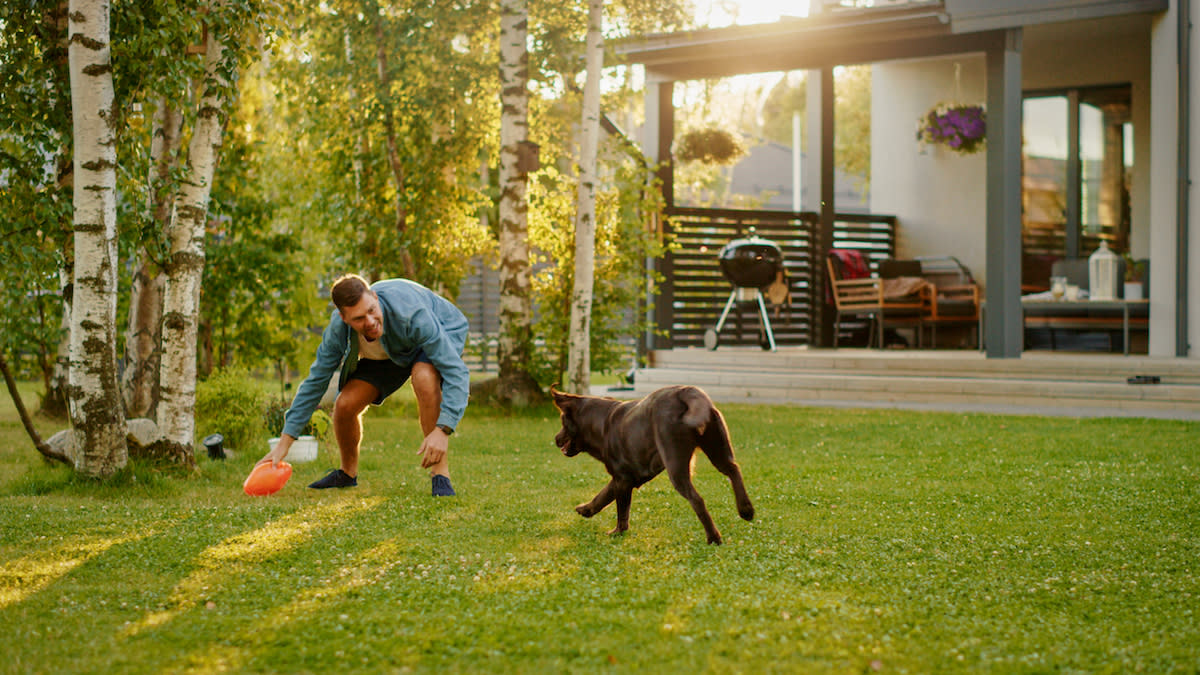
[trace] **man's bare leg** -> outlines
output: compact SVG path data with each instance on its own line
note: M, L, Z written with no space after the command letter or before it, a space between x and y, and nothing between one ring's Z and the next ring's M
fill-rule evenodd
M361 415L379 394L375 386L361 380L350 379L345 383L334 404L333 427L335 438L338 444L341 457L341 471L352 477L356 477L358 472L358 464L362 432Z

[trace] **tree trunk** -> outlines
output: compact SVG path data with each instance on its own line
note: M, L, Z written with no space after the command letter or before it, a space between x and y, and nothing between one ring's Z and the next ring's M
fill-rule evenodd
M586 42L586 74L581 125L581 141L575 234L575 256L574 281L570 315L566 390L571 393L587 394L590 388L590 324L594 285L596 216L595 191L597 176L597 158L600 127L600 77L603 64L602 20L603 0L589 0L588 28Z
M406 278L415 279L417 272L407 244L407 210L403 201L406 188L404 171L398 155L393 108L391 100L390 77L387 65L387 50L382 16L377 11L375 15L377 72L379 84L379 98L382 108L386 137L387 157L395 185L395 225L396 235L400 242L400 261Z
M164 447L155 450L185 465L194 465L193 439L197 357L197 322L205 255L205 226L212 183L222 139L228 84L223 75L226 48L212 29L208 34L205 46L205 71L197 119L188 151L188 178L181 186L167 233L169 252L165 276L162 330L162 363L160 371L160 398L157 414L157 424L163 436Z
M127 465L126 428L117 376L116 346L117 266L115 104L110 56L108 0L70 0L68 54L71 88L75 175L73 193L74 268L73 301L70 337L68 387L70 413L79 451L75 457L75 471L88 476L107 477Z
M134 269L122 386L127 416L131 418L147 417L152 414L158 397L160 341L164 279L151 253L143 248ZM177 164L181 138L182 115L164 99L160 99L155 115L150 156L151 163L147 209L153 223L159 231L165 231L169 223L171 206L169 178Z
M60 336L49 384L40 406L39 411L44 415L55 418L67 417L69 410L68 400L69 360L73 297L72 277L74 273L69 260L60 271L60 296L63 304L60 322ZM66 252L63 257L70 256Z
M519 166L521 145L528 138L528 54L527 50L528 10L526 0L502 0L500 42L501 100L500 160L499 243L500 268L499 335L498 345L499 383L496 396L502 403L525 406L541 398L540 389L530 374L532 321L527 213L527 167Z

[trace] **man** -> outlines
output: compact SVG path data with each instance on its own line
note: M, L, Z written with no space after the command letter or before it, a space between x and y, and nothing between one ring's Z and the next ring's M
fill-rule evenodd
M361 415L370 404L378 405L411 378L424 439L418 452L422 456L421 466L430 470L433 496L454 496L448 469L448 440L466 410L470 377L462 356L468 331L467 318L451 303L415 282L402 279L384 280L370 286L358 275L345 275L334 282L330 293L335 307L309 373L297 391L277 446L259 462L279 463L310 420L335 371L342 365L342 374L333 414L333 427L341 457L341 466L308 486L315 489L351 487L357 485L359 451L362 433Z

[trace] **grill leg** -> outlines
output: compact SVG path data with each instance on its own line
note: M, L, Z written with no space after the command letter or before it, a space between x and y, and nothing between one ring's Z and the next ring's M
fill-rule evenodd
M776 351L776 345L764 300L761 290L756 290L756 298L764 328L766 333L771 351Z
M731 294L727 302L716 326L715 332L719 334L730 311L735 301L737 290L735 289Z

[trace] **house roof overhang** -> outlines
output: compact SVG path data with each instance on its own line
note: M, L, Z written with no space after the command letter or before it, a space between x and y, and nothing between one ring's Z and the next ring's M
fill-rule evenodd
M1044 23L1165 10L1170 0L947 0L939 2L831 11L809 17L783 19L779 22L651 35L618 43L616 50L628 62L644 64L649 79L664 81L716 78L748 73L814 69L908 58L919 58L1004 48L1005 29Z

